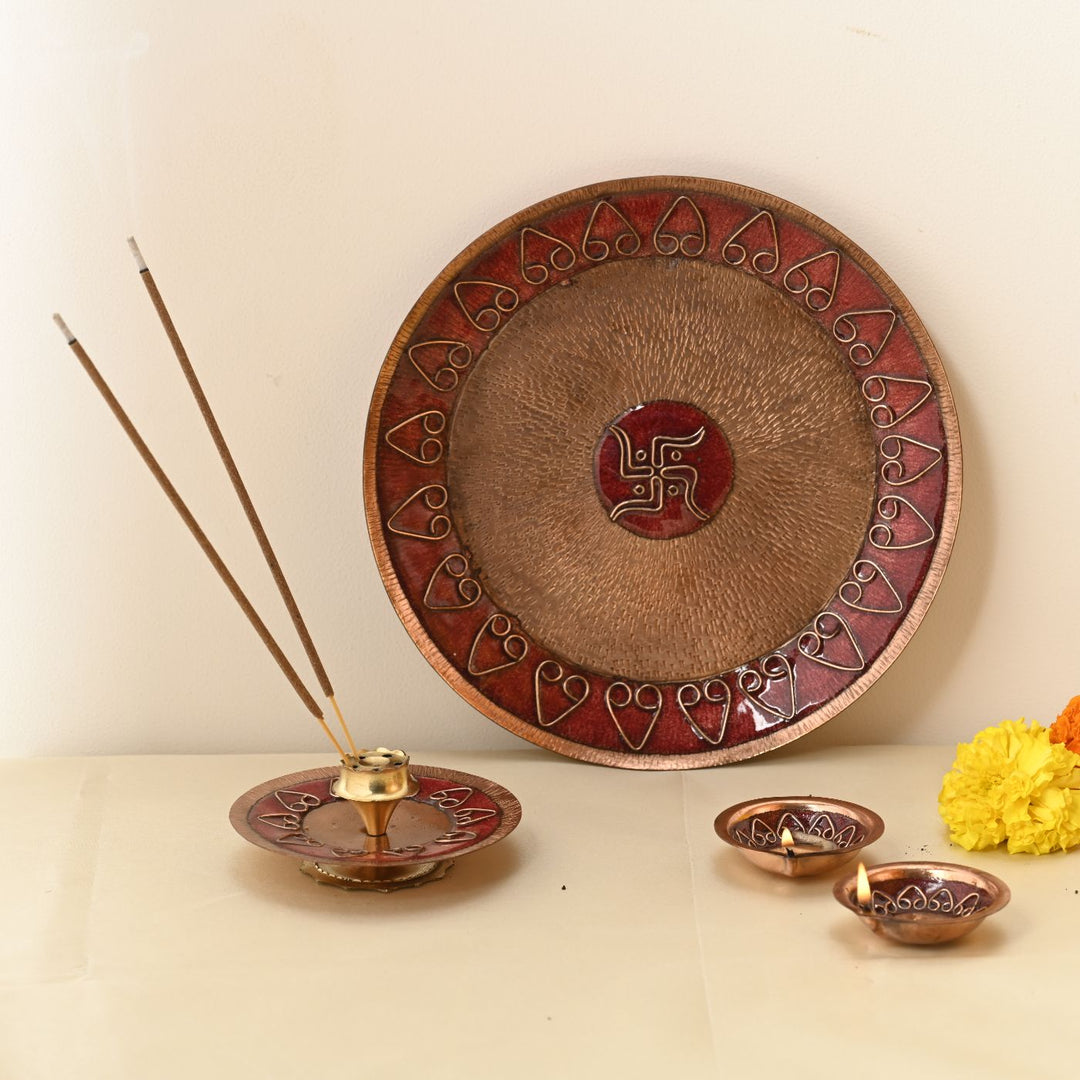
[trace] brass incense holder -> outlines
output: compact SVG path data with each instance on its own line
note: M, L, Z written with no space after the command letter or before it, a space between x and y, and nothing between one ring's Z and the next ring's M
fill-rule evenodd
M789 877L811 876L827 872L846 864L864 847L878 840L884 834L884 823L876 813L857 804L830 798L800 797L773 797L746 801L727 808L715 818L714 828L718 836L756 866L769 872Z
M301 859L300 870L318 882L349 890L388 892L437 880L445 875L457 857L497 842L515 828L521 817L520 803L509 791L490 780L463 772L411 764L403 751L380 748L346 756L341 765L287 775L262 784L235 800L230 816L231 823L247 841L269 850Z
M856 914L872 932L904 944L921 945L942 944L966 935L1007 904L1011 895L1008 886L996 876L963 865L935 862L895 862L866 868L867 883L863 896L859 896L857 874L837 882L833 890L836 898L844 907Z

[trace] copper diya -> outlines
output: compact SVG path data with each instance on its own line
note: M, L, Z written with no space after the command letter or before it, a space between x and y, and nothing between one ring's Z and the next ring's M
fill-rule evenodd
M858 896L858 874L837 882L833 889L836 900L856 914L871 931L904 944L939 944L954 940L968 933L1009 903L1011 894L1007 884L992 874L957 864L924 861L887 863L865 869L868 885L864 896Z
M236 799L229 816L240 835L257 846L302 860L300 869L318 882L346 889L387 892L436 880L444 876L456 858L495 843L511 832L520 821L521 808L517 799L498 783L468 773L407 763L407 782L387 794L367 782L359 792L346 789L353 775L347 768L327 767L287 775L263 783Z
M939 355L912 307L877 264L837 230L792 203L736 184L692 178L657 177L613 181L564 193L523 211L481 236L438 276L405 319L379 375L368 419L364 473L369 531L384 583L407 631L444 680L484 714L522 737L571 757L631 768L686 768L736 761L784 744L826 721L867 689L899 654L922 618L943 574L953 542L961 491L960 433Z
M778 797L745 801L723 810L714 820L714 829L720 838L734 847L753 864L770 872L791 877L809 876L827 872L846 864L864 847L878 840L884 834L884 823L878 814L857 804L840 800L809 797Z

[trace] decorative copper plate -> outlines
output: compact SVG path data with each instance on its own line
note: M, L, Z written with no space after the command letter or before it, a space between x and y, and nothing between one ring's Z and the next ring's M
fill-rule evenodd
M939 356L910 304L875 263L842 234L798 207L765 193L712 180L660 177L609 182L558 195L505 220L470 246L429 286L400 329L376 384L365 440L365 492L370 535L387 590L410 635L440 674L473 706L520 736L574 758L633 768L695 767L743 759L789 741L824 722L862 693L896 657L918 625L945 570L960 507L960 433Z

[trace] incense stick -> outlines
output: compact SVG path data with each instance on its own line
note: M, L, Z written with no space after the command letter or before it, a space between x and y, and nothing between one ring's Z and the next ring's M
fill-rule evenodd
M307 709L316 719L343 760L346 754L328 727L322 711L254 608L142 438L84 348L57 313L53 318L73 352L193 536L233 596Z
M129 237L128 242L145 286L220 456L292 621L321 689L332 705L343 732L354 755L356 750L351 734L336 700L334 690L253 503L168 310L134 237Z

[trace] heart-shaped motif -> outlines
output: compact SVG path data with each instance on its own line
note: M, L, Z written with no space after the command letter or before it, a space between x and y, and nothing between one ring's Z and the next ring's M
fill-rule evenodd
M432 465L440 459L444 451L443 439L438 438L445 430L447 418L443 412L437 409L429 409L403 420L385 433L384 439L387 444L407 458L421 465Z
M304 813L320 805L322 801L317 795L307 792L284 789L273 792L274 796L285 809L297 813Z
M798 639L798 650L800 654L817 663L841 671L862 671L866 664L865 658L850 626L840 615L830 611L825 611L816 616L809 630L805 631Z
M943 459L943 452L938 448L907 436L890 435L881 440L880 449L884 461L879 472L885 482L895 487L903 486L914 482L934 469Z
M806 831L803 823L793 812L787 811L780 816L775 826L775 831L778 835L782 834L785 827L793 833L803 832Z
M839 316L833 324L833 334L838 341L848 345L848 357L853 364L860 367L868 366L880 355L892 333L897 321L897 314L889 308L879 309L853 310Z
M723 741L729 717L731 701L731 690L720 677L712 677L704 682L700 688L694 683L683 684L677 689L676 700L679 710L697 737L713 746L719 746Z
M505 315L511 312L518 306L519 296L516 290L507 285L488 280L464 280L454 284L453 293L463 313L473 326L484 332L492 332L499 327Z
M432 484L423 486L403 501L386 521L385 526L387 530L400 536L427 541L444 539L451 531L451 522L448 515L439 512L448 505L448 491L443 485Z
M624 256L634 255L641 247L641 239L628 220L612 202L601 198L594 208L582 238L581 248L586 257L594 262L603 261L611 255L613 249L616 254Z
M874 614L898 614L903 611L904 605L898 593L881 568L870 560L860 559L853 564L851 575L840 587L838 594L841 601L853 609Z
M655 227L653 238L654 248L662 255L680 255L690 258L700 256L706 248L707 234L703 216L697 205L687 195L679 195Z
M444 809L453 809L462 805L474 794L474 788L465 786L458 786L439 790L425 797L424 801Z
M564 241L548 233L527 226L521 230L519 241L520 269L523 278L530 283L538 285L547 281L551 270L562 272L569 270L575 264L576 256L572 248Z
M447 556L438 564L430 577L423 596L423 604L430 609L446 611L467 609L477 603L482 594L482 588L478 580L468 574L469 562L464 553L456 552Z
M871 406L869 415L873 425L881 430L891 428L913 414L929 399L933 392L932 384L924 380L894 376L873 375L862 382L861 391L865 399Z
M905 498L894 495L885 495L877 501L877 513L881 519L870 526L868 537L872 545L880 549L901 550L924 546L934 540L936 533L932 525L914 505Z
M785 721L793 719L797 710L795 677L791 662L782 654L776 653L766 656L760 663L760 671L749 667L740 672L737 684L747 698L760 708ZM766 723L764 727L772 727L775 723ZM755 716L755 726L759 731L758 721ZM771 695L767 700L766 693Z
M591 684L587 678L577 673L565 674L562 665L553 660L546 660L537 666L534 678L535 699L537 720L541 727L551 727L560 722L582 705L591 692ZM546 719L542 692L546 686L557 687L561 693L562 700L557 700L555 706L556 715Z
M605 705L621 739L632 750L639 751L644 747L655 728L662 710L663 698L661 690L653 684L641 684L633 691L626 682L618 681L611 684L605 692ZM635 722L640 737L633 739L624 726L625 721ZM628 714L624 711L628 709L632 711Z
M779 248L776 221L768 210L762 210L757 212L727 238L720 251L725 261L734 266L741 266L749 255L749 268L763 275L774 273L779 264ZM749 251L752 246L756 249L751 256Z
M807 307L816 312L824 311L831 305L835 297L840 269L840 256L838 251L831 249L801 261L790 267L783 277L782 281L785 288L794 295L801 295Z
M287 831L294 831L300 829L301 825L301 816L297 813L270 813L261 815L260 814L258 819L275 828Z
M467 671L474 676L484 676L513 666L520 662L528 652L528 643L522 635L512 632L512 623L509 617L501 613L495 613L488 618L476 634L468 657ZM488 654L486 658L480 656L481 652Z
M460 380L460 373L469 366L472 360L472 350L467 344L456 340L438 339L416 343L408 349L408 356L415 369L432 388L443 393L449 393L456 389Z
M461 826L472 825L496 815L496 810L488 808L476 807L463 807L453 811L452 815L455 823Z

